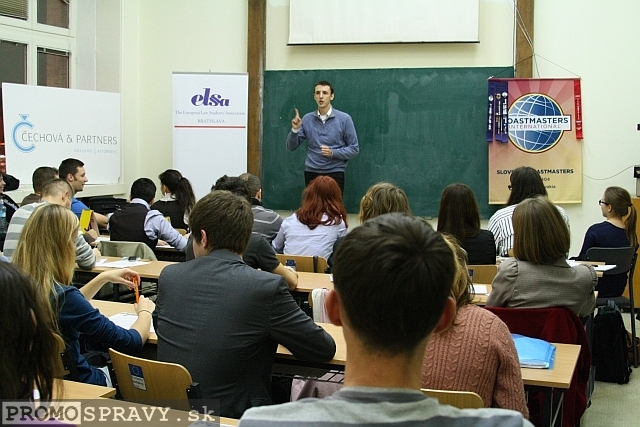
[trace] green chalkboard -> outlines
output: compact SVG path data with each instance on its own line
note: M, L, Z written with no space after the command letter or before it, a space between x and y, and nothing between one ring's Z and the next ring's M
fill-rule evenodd
M513 77L513 68L494 68L367 69L339 70L265 71L264 92L262 164L264 205L272 209L295 210L299 206L304 183L304 161L306 154L306 143L291 153L286 148L286 139L296 107L302 115L317 108L313 99L314 83L320 80L330 81L334 87L335 96L332 106L351 115L358 135L360 150L359 156L349 161L346 172L344 201L348 213L358 213L360 199L370 185L380 181L391 182L406 190L414 215L437 216L442 189L452 182L464 182L475 191L483 218L488 218L497 208L488 205L488 154L485 134L487 79L492 76Z

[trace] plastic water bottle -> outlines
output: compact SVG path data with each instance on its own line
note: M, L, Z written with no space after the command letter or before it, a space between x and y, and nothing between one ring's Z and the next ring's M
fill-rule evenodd
M287 259L289 260L286 260L286 266L292 268L295 272L296 268L296 264L295 260L291 259Z
M1 197L0 200L0 233L6 233L7 229L6 212L6 206L4 205L4 201Z

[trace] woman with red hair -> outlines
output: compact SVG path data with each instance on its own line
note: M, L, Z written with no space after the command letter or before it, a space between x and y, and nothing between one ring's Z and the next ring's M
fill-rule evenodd
M333 245L336 239L343 236L347 233L347 215L342 200L342 196L339 186L332 178L325 176L319 176L313 180L303 192L303 199L301 207L292 215L284 220L278 233L272 244L276 252L294 255L321 256L328 259L332 252Z

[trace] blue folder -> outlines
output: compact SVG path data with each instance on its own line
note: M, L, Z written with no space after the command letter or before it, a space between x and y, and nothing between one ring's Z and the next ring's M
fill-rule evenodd
M553 364L556 350L555 346L546 341L517 334L511 334L514 341L521 367L547 369L553 368Z

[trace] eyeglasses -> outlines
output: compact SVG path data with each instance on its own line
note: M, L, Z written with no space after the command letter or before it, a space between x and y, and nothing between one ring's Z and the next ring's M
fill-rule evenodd
M508 189L511 191L512 190L512 186L510 185L508 185Z
M602 200L599 200L599 205L605 205L610 206L610 204Z

